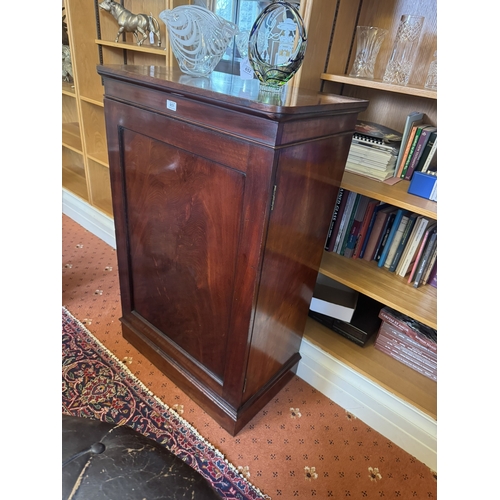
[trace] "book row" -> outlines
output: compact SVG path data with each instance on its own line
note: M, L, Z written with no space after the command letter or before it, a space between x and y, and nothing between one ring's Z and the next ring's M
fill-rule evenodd
M346 170L375 180L382 181L395 177L411 181L415 172L431 172L437 175L437 127L425 122L424 113L414 111L407 116L403 134L376 123L357 121L346 164Z
M406 279L408 283L417 288L428 284L437 288L437 221L410 211L340 188L338 194L325 244L325 250L333 252L348 258L377 262L377 266Z
M407 116L395 169L395 176L407 180L411 180L415 172L437 172L437 127L425 122L425 115L421 112L414 111Z

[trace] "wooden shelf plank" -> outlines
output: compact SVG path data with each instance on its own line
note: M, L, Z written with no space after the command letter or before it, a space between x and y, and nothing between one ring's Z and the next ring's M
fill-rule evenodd
M379 182L357 174L349 172L345 172L340 186L346 189L366 196L375 198L385 202L437 220L437 203L411 194L407 193L410 181L403 180L392 186L388 185L383 182Z
M368 262L362 259L352 259L344 257L332 252L324 251L320 269L321 273L337 281L409 316L437 330L437 289L429 285L415 288L407 283L407 279L398 276L384 268L379 268L375 262Z
M96 100L92 98L90 98L86 97L82 95L80 97L82 101L98 106L99 106L102 108L104 107L104 103L101 101Z
M375 336L373 337L362 347L334 332L308 317L305 330L304 338L332 356L395 395L437 420L437 383L380 351L374 347Z
M80 135L80 130L78 122L71 122L67 123L62 123L62 145L78 153L82 154L82 143Z
M108 158L108 154L106 150L105 152L89 152L87 156L91 159L103 166L107 168L109 168Z
M150 46L146 45L138 46L137 44L129 42L114 42L103 40L96 39L95 43L102 46L117 48L124 50L128 50L133 51L159 55L166 56L166 48Z
M368 80L341 75L322 73L320 78L323 80L346 84L361 87L369 88L386 91L394 93L398 93L432 99L437 99L437 91L434 91L418 87L411 87L389 84L379 80Z
M88 202L89 201L88 196L85 176L82 169L77 166L69 165L63 165L62 172L62 186L83 199Z
M63 80L62 85L62 93L69 96L74 97L76 97L76 93L74 83L64 82Z

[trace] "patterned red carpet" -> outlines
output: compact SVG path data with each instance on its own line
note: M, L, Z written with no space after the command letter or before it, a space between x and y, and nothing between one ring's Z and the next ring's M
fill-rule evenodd
M115 250L67 217L63 216L62 302L64 306L156 396L185 419L257 488L271 499L316 498L390 499L437 498L437 477L433 471L320 393L296 376L236 437L232 437L133 347L121 337L119 288Z

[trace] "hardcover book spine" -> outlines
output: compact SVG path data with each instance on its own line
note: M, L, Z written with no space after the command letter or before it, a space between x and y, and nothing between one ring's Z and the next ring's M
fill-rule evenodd
M414 226L418 216L418 215L414 213L410 215L410 216L407 224L405 228L399 244L397 248L391 264L388 271L392 272L396 271L398 265L403 254L412 232Z
M407 170L405 176L405 180L411 180L413 173L416 169L418 162L429 139L431 134L435 130L435 127L430 127L430 126L423 129L412 156Z
M365 246L365 242L367 238L370 225L376 208L378 204L378 200L370 200L368 204L358 236L358 238L354 250L352 258L355 259L362 256L362 251Z
M396 173L397 177L401 177L405 163L407 159L413 142L418 125L414 125L411 130L406 143L402 157Z
M422 167L422 173L423 173L427 172L435 155L436 155L437 149L437 136L434 141L433 145L425 162L423 166Z
M422 334L417 332L406 323L396 318L392 315L384 308L379 312L379 317L408 336L417 342L421 345L428 348L432 351L437 353L437 344L433 342Z
M352 227L359 202L361 195L356 193L355 196L354 202L349 218L345 227L345 231L343 231L343 235L341 245L340 243L338 253L343 256L349 239L350 233Z
M382 236L379 244L374 256L374 260L378 263L379 262L386 244L388 240L388 237L393 226L396 214L394 212L389 214L384 225L382 232Z
M390 226L391 226L386 241L383 246L383 249L381 253L380 258L378 261L378 267L383 267L389 254L390 248L397 232L401 221L405 212L406 211L402 209L398 209L396 213L393 221Z
M332 237L339 212L344 192L344 188L339 188L339 189L330 225L325 244L325 250L331 251L328 248L331 244Z
M411 146L407 157L400 177L404 179L408 168L412 158L414 152L422 131L423 126L420 126L416 129L412 144Z
M429 264L432 254L434 250L437 245L437 229L435 228L429 239L427 243L421 259L418 265L417 270L415 274L413 286L417 288L420 286L424 272Z
M349 192L347 197L346 204L342 212L339 226L337 234L335 240L333 251L338 253L339 244L341 244L341 239L343 235L344 228L348 221L350 215L356 194L353 192ZM344 197L346 193L345 192Z
M398 227L392 242L386 259L384 265L385 268L390 269L395 256L397 248L398 248L404 233L409 221L409 216L404 215L401 220Z
M427 143L415 169L415 171L422 171L423 166L425 163L429 154L432 149L434 143L437 136L437 130L430 134L429 139Z
M342 196L338 212L336 218L329 244L328 243L327 251L333 252L336 240L343 215L349 195L349 191L344 190Z

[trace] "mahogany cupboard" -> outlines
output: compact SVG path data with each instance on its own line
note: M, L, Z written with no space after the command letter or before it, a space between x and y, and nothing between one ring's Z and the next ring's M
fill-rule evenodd
M299 349L333 207L342 176L358 113L366 109L368 101L318 93L290 87L279 101L259 95L257 80L242 80L238 77L215 72L207 79L191 78L175 70L156 66L102 65L97 68L105 87L104 104L123 316L121 320L124 337L131 342L234 436L293 376L300 358Z

